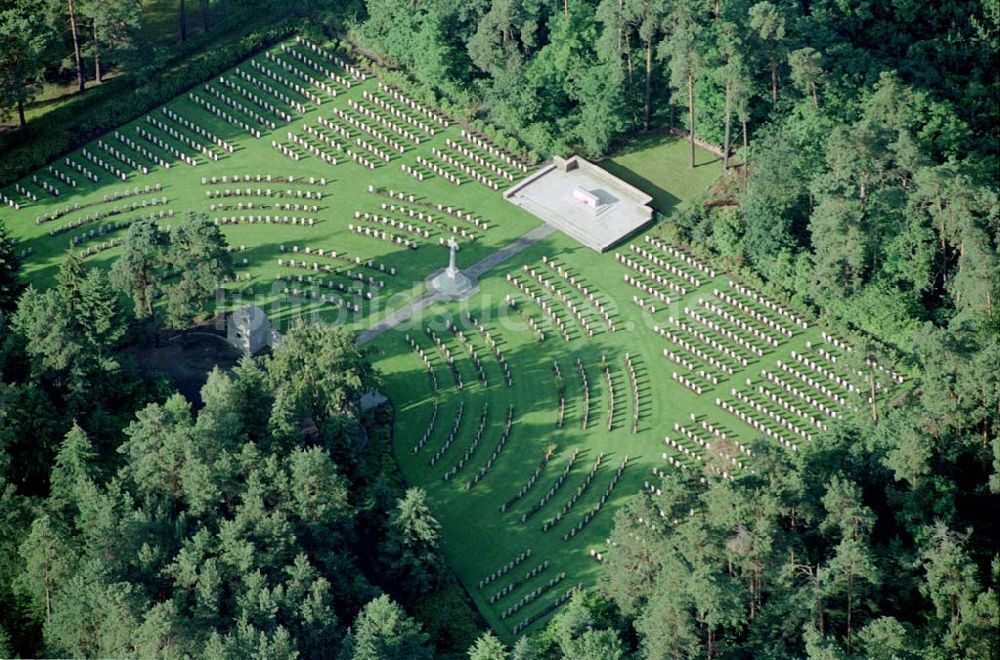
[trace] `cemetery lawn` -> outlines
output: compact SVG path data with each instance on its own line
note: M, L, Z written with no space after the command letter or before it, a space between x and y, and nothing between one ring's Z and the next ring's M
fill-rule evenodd
M433 346L419 326L398 329L375 340L377 365L387 376L387 393L396 405L395 454L407 481L427 489L444 530L443 545L447 558L492 626L510 641L512 626L574 585L594 586L601 574L601 565L588 553L606 550L615 510L647 482L658 483L651 473L653 468L671 470L661 455L665 450L685 462L685 458L663 446L675 423L690 424L690 415L712 421L748 442L755 431L719 409L713 402L775 360L772 353L700 397L670 379L672 370L681 371L661 354L667 342L650 330L712 287L726 285L722 275L691 294L680 304L650 316L629 302L634 290L621 281L621 269L611 253L599 255L559 234L553 234L482 280L480 292L468 302L441 306L423 320L451 346L465 385L460 393L439 355L434 354L440 391L434 394L426 369L403 339L406 332L433 351ZM553 333L540 343L513 312L500 312L504 295L515 293L504 277L524 264L541 265L541 256L553 257L616 302L612 316L620 328L613 334L602 331L589 340L576 335L568 343ZM505 387L500 368L474 330L464 330L480 351L489 384L484 390L478 382L473 364L444 326L442 319L463 320L466 309L498 337L513 376L513 388ZM565 542L562 537L603 494L616 468L627 455L629 464L605 508L574 538ZM557 527L543 533L541 527L571 495L602 451L606 458L593 483ZM508 405L514 405L516 419L509 441L493 468L479 484L467 491L465 485L490 455L503 427ZM467 450L484 401L489 401L489 427L472 460L449 481L442 475ZM581 452L568 480L547 505L522 524L519 515L542 496L576 448ZM507 605L562 571L567 578L535 602L505 620L499 615ZM544 559L553 566L512 595L491 606L489 595ZM557 448L551 462L528 495L504 514L498 507L516 494L552 444ZM426 462L447 435L460 399L465 402L462 431L445 458L432 467ZM636 366L641 415L637 434L630 433L632 402L623 360L629 352ZM498 582L479 590L477 582L526 549L532 549L531 557ZM607 431L608 394L600 367L602 355L610 366L617 401L613 431ZM575 367L578 358L586 368L591 395L589 427L581 430L583 406L582 386ZM552 362L558 361L567 392L564 426L557 429L558 405ZM778 351L785 360L790 350L803 351L807 339L819 340L819 330L811 329L782 345ZM427 428L435 401L439 406L436 428L427 447L415 455L411 449Z
M662 214L669 215L672 210L704 192L722 173L721 158L696 146L696 168L690 168L690 146L687 140L662 131L654 131L634 138L599 164L613 174L653 196L652 206Z
M69 213L54 221L36 224L35 218L69 205L100 202L104 195L160 183L162 192L137 198L168 197L168 205L149 208L145 213L168 209L175 215L160 222L163 227L181 222L189 211L210 216L275 213L260 211L210 212L210 203L267 202L278 200L260 198L208 200L205 191L253 187L323 192L318 213L281 212L285 215L316 217L315 227L277 224L225 225L222 229L233 248L240 282L227 286L232 294L220 311L252 302L264 308L272 322L284 327L297 317L339 321L355 329L368 325L370 310L399 307L407 297L421 294L425 277L447 263L447 249L437 245L437 240L451 235L442 229L414 250L348 232L356 211L402 215L379 210L388 197L367 193L368 186L416 193L419 203L448 205L471 212L492 225L484 232L426 206L442 222L477 232L476 241L461 241L460 265L472 264L540 224L538 220L502 199L501 195L466 177L461 187L434 176L420 183L400 170L400 164L415 165L416 156L430 157L431 148L444 148L446 139L460 140L461 127L455 123L402 154L370 171L334 152L342 162L332 166L306 153L297 163L281 155L271 145L272 139L288 144L287 132L302 136L304 123L317 128L317 117L330 118L333 105L346 111L348 100L362 101L362 91L376 92L376 81L371 78L331 98L325 96L323 105L308 104L309 111L287 124L279 120L277 129L257 139L195 105L186 95L170 101L166 106L236 146L235 154L223 154L217 163L200 156L196 168L176 161L167 171L155 166L146 177L131 171L126 182L119 181L84 159L78 150L67 157L98 172L101 181L92 184L59 161L54 163L79 182L73 190L42 170L36 176L61 188L59 199L45 194L29 177L19 182L39 194L39 202L28 204L18 211L0 207L10 231L30 253L21 272L26 282L42 288L51 284L73 236L98 228L101 222L50 237L49 230L86 214L87 209ZM395 277L364 271L386 282L385 289L372 289L375 301L362 301L362 313L345 315L330 304L284 296L274 280L277 273L309 276L311 272L278 267L277 259L290 257L293 246L332 249L351 258L372 259L398 271ZM201 185L202 177L257 175L296 176L295 184L268 183ZM121 251L114 247L86 259L86 264L110 267ZM136 139L136 127L151 128L143 117L118 129L120 134ZM77 250L125 235L122 228L81 244ZM307 177L326 177L326 187L304 185ZM83 147L93 153L114 160L96 146L96 141ZM103 136L110 145L129 151L113 137ZM0 192L19 199L12 184ZM140 211L108 219L144 215ZM252 294L234 293L250 286ZM149 114L163 119L160 108ZM92 208L105 209L115 205L110 203ZM245 62L237 68L253 71ZM202 98L213 98L195 88ZM275 98L260 94L271 103Z
M598 254L555 232L483 275L478 291L467 301L435 305L411 322L380 335L370 345L396 411L393 452L408 483L424 487L442 527L442 547L451 566L491 626L507 641L544 623L572 587L597 583L602 565L591 553L604 552L617 508L647 482L658 483L653 470L740 469L685 440L683 451L664 445L664 436L684 440L676 424L697 435L700 422L709 422L737 442L748 443L761 434L717 406L716 400L732 403L748 378L760 384L760 373L822 341L819 327L800 330L729 375L715 370L717 382L668 360L663 350L674 345L653 331L715 296L713 289L731 291L725 273L709 276L657 247L657 253L700 281L650 314L632 299L652 300L623 279L634 274L611 253ZM128 181L119 181L75 152L69 160L101 174L93 184L60 159L54 166L80 183L73 189L45 169L19 183L40 198L33 204L12 185L1 191L25 206L0 212L28 255L22 272L33 286L48 287L68 249L80 251L124 236L125 228L107 223L169 211L161 226L182 222L187 213L205 213L211 218L269 214L310 217L315 224L221 224L236 261L238 281L229 283L217 313L255 302L280 329L296 318L337 322L354 331L366 327L425 291L424 279L447 263L447 250L439 243L459 232L458 266L466 268L540 225L538 220L432 153L436 148L457 156L447 139L472 148L457 124L422 135L419 146L400 138L407 148L371 170L345 158L343 151L320 147L341 162L332 166L294 143L310 137L338 109L365 102L365 92L388 98L371 77L331 96L312 87L324 99L256 139L194 103L187 95L167 103L171 111L236 146L233 154L222 152L217 162L198 155L196 168L174 160L169 170L154 166L146 177L129 168ZM662 213L697 198L715 179L721 167L713 155L698 151L699 168L687 168L688 144L682 140L649 133L602 164L613 173L653 194ZM373 297L343 295L360 310L348 312L319 297L338 293L329 283L357 285L349 273L324 270L330 264L386 283L360 287ZM169 201L50 233L84 219L92 210L165 197ZM571 341L563 341L542 308L505 279L512 273L566 323ZM416 166L420 156L465 179L459 187L421 167L428 178L420 182L400 168ZM432 232L427 238L355 218L358 212L383 214ZM260 209L279 200L255 193L257 188L294 193L280 202L318 204L316 212ZM190 155L196 153L142 118L118 130L133 141L140 126ZM417 240L417 249L348 231L351 223ZM486 335L466 321L469 313L482 323L513 376L510 388ZM85 258L86 264L110 267L121 248L110 247ZM639 259L630 246L652 249L645 239L659 231L654 227L615 250ZM531 556L487 586L479 582L527 550ZM104 196L159 184L162 191L104 203ZM258 54L271 87L289 71ZM576 286L586 287L607 310L616 330L611 333L597 309ZM353 147L357 137L378 144L368 133L338 122L352 136L344 141L331 131L320 131ZM751 295L745 306L760 318L783 318ZM458 208L490 224L486 231L437 207ZM551 459L523 497L516 498L551 447ZM675 371L700 383L706 389L700 396L673 379ZM144 156L115 137L104 136L106 143L136 159ZM588 337L570 309L580 308L593 325L595 336ZM558 364L564 390L563 424L557 425L560 409L554 364ZM584 429L584 389L577 362L585 372L590 395L589 416ZM251 190L251 196L207 198L206 191ZM535 319L546 334L543 342L525 325L521 313ZM408 340L428 354L439 389ZM625 356L634 363L638 402L632 396ZM295 162L271 146L274 139L303 157ZM554 486L575 452L577 459L552 496L540 501ZM435 216L433 226L407 215L410 209ZM297 60L277 48L270 51L295 70ZM464 340L443 325L446 318L462 325ZM465 410L449 445L447 440L461 402ZM362 113L354 116L369 128L386 126ZM70 206L60 218L38 223L36 219ZM452 355L462 388L447 365L445 348ZM469 349L476 350L486 382L482 383ZM508 409L513 412L509 436L501 445ZM42 181L60 188L58 199L43 191ZM477 444L476 429L486 404L485 428ZM493 166L503 166L499 157L477 147ZM256 79L260 71L244 63L237 68ZM340 262L316 254L319 249L338 252ZM726 345L726 335L712 330L709 339ZM545 532L542 527L562 510L566 514ZM526 264L542 272L537 280L521 269ZM662 280L682 281L659 266ZM232 183L233 175L254 177L253 182ZM295 259L300 267L278 266L278 260ZM389 191L408 193L404 201L389 198ZM111 160L94 142L85 148ZM323 200L300 198L306 193L323 192ZM600 456L603 460L591 481L587 476ZM255 181L257 175L274 177L271 183ZM630 428L638 404L637 432ZM200 87L193 94L214 99ZM431 327L442 348L424 330ZM516 312L504 299L515 296ZM782 429L760 416L775 433ZM427 431L437 404L436 424ZM248 201L256 208L236 210ZM543 256L558 266L543 266Z

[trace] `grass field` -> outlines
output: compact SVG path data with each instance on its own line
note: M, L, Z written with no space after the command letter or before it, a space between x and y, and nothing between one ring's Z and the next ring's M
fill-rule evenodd
M30 102L26 104L25 115L28 122L35 120L77 98L78 88L75 79L66 81L45 83L37 96ZM0 132L16 130L19 125L19 119L15 110L3 120L0 120ZM94 88L88 86L88 91ZM108 76L109 81L113 76ZM94 85L92 80L89 85Z
M699 475L732 473L751 460L742 446L762 433L792 448L851 401L842 375L846 349L797 321L792 313L693 260L684 249L647 240L657 228L610 253L599 255L556 232L481 277L479 290L468 300L435 306L373 341L373 354L397 411L393 449L406 480L426 488L443 528L444 553L487 620L506 639L543 622L574 585L593 586L601 575L601 564L591 553L604 552L616 508L647 483L658 484L653 470L690 470ZM449 150L445 140L463 141L459 125L430 133L418 125L434 121L402 104L398 114L372 110L380 119L354 114L368 128L404 122L422 137L419 145L399 137L406 149L372 170L346 159L329 144L387 144L335 116L366 100L365 92L388 98L371 79L339 89L335 98L307 84L325 100L319 106L299 95L308 110L256 139L183 97L168 103L170 110L236 146L216 162L199 155L176 136L199 137L185 128L173 136L141 119L119 131L137 140L136 126L155 133L156 141L197 157L197 167L179 163L117 181L76 153L69 160L102 174L98 183L88 183L61 160L58 168L82 182L72 190L46 170L2 192L25 206L20 210L3 209L7 225L28 252L25 277L39 287L50 283L67 249L83 250L123 235L124 228L99 229L112 221L170 209L174 213L160 224L177 223L189 210L215 217L266 214L309 216L314 225L266 224L222 225L237 259L240 281L229 284L224 308L255 301L280 325L300 316L339 322L358 330L424 291L423 278L447 263L447 250L438 244L460 227L476 233L475 240L460 237L459 267L468 266L539 225L537 220L432 153L432 149ZM681 140L647 135L602 165L653 194L656 207L664 213L702 192L720 171L711 154L699 151L699 168L686 168L687 144ZM418 242L415 250L348 231L357 212L388 215L431 232L426 239L399 228L379 227ZM276 81L299 65L275 49L282 66L262 55L239 69L272 87L254 87L267 103L289 110L290 91L281 92ZM52 236L49 231L125 202L102 201L107 194L158 183L162 191L130 197L127 202L167 198L168 202L93 221ZM385 281L384 289L367 283L348 298L360 311L347 313L316 297L336 290L319 282L358 286L348 269ZM276 199L253 192L268 187L295 193L280 202L318 204L317 211L274 211ZM437 208L437 204L463 210L491 224L485 231ZM419 156L466 180L458 187L416 162ZM109 267L118 251L114 247L87 258L88 263ZM251 196L208 199L205 192L251 188ZM342 161L331 166L300 146L303 140ZM149 157L113 138L104 138L128 159ZM390 203L435 216L432 224L410 218L406 210L381 208ZM253 183L202 184L202 179L253 176ZM295 183L256 183L256 175L296 176ZM487 584L480 583L527 551L531 555ZM294 162L271 146L274 139L303 158ZM400 165L415 167L429 176L422 182L403 172ZM308 263L306 270L277 265L290 257ZM64 191L57 200L42 189L43 180ZM68 207L60 218L37 224L35 219ZM315 255L319 249L338 251L339 261ZM225 76L246 90L254 86L231 73ZM385 195L389 189L408 193L403 202ZM166 155L165 148L149 141L143 149ZM504 168L501 158L483 151L487 161ZM567 340L556 330L555 318L565 325ZM87 150L118 160L91 143ZM322 191L322 201L297 197ZM322 126L319 117L338 125L336 130ZM281 272L296 281L275 282ZM214 98L199 88L197 98ZM326 177L322 186L307 181Z
M669 215L675 206L703 192L721 175L721 159L709 152L696 147L696 168L690 168L690 148L687 141L664 132L656 132L643 135L631 141L599 164L607 170L651 195L653 207L664 215Z
M459 392L441 357L418 324L377 339L379 369L390 375L388 393L397 404L396 456L408 480L428 489L444 527L447 556L493 627L509 636L513 624L542 607L573 584L593 585L601 574L600 564L590 556L591 550L605 552L615 508L647 482L658 483L652 468L673 470L662 457L664 450L693 470L700 466L664 445L663 436L677 437L673 424L691 425L691 415L714 423L745 442L756 434L751 428L717 408L713 400L752 377L759 381L759 368L805 348L806 340L820 340L818 329L799 334L776 351L699 396L670 380L674 365L661 355L667 343L650 329L715 286L726 285L721 275L681 301L650 316L627 302L633 293L621 279L624 270L611 255L597 255L560 235L553 235L481 282L481 292L468 303L439 309L423 318L450 346L465 386ZM554 333L540 343L517 315L505 310L504 296L516 293L505 280L505 273L525 264L541 265L542 255L556 259L611 300L616 333L600 332L585 340L578 327L568 343ZM461 322L466 312L483 322L497 340L510 367L514 387L505 387L500 367L474 329L464 329L481 356L489 387L482 388L469 355L444 327L444 319ZM476 582L526 549L532 549L531 558L512 573L516 575L547 559L553 567L497 605L488 603L489 595L510 580L479 589ZM504 621L499 614L518 596L565 570L566 579L538 602ZM470 464L447 482L442 477L470 445L483 401L490 401L489 427ZM469 491L464 486L489 456L502 431L508 405L513 405L516 417L508 443L488 475ZM544 533L540 528L577 489L601 451L607 456L593 483L558 525ZM607 504L580 533L568 542L562 538L602 497L618 465L627 456L630 462ZM581 452L566 482L551 501L522 524L519 516L543 495L577 448ZM498 508L517 493L551 444L558 449L529 495L502 514ZM446 438L459 403L464 401L463 430L443 460L431 468L427 460ZM406 332L433 353L440 391L432 391L427 370L403 339ZM630 429L634 406L624 362L626 352L632 357L639 391L640 416L637 434ZM582 429L583 387L575 367L578 358L586 371L591 398L587 429ZM613 429L608 432L609 393L601 370L602 356L609 366L616 397ZM562 428L557 428L559 402L552 362L559 363L565 386L565 418ZM427 428L435 402L438 406L437 423L426 449L414 454L412 449Z

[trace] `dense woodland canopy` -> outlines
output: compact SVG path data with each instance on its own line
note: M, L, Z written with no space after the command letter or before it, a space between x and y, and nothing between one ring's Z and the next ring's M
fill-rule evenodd
M487 632L467 651L470 658L779 657L997 657L1000 536L993 518L1000 489L1000 296L998 179L1000 10L994 0L948 2L587 0L372 0L330 8L320 1L269 10L283 17L293 9L346 28L359 47L407 74L456 114L493 121L537 153L607 154L639 131L684 131L722 150L725 178L711 193L730 205L696 204L670 218L675 232L817 311L829 325L875 338L855 356L894 360L910 379L902 394L862 417L836 424L809 449L793 455L757 446L754 471L729 482L665 478L660 496L638 495L617 515L604 578L594 594L577 594L545 630L509 648ZM462 652L455 640L476 637L476 622L452 609L444 626L420 602L453 581L437 551L440 532L419 489L403 490L389 458L359 439L387 433L387 419L361 415L357 397L379 378L344 333L302 325L271 358L210 375L197 410L164 382L137 374L121 350L148 340L155 325L182 327L204 312L216 280L231 270L221 237L206 221L194 217L167 234L146 223L132 225L120 264L106 274L68 257L53 288L43 292L20 284L16 246L0 230L0 374L0 655L281 657L416 658ZM74 75L80 88L109 68L138 72L152 51L143 48L139 2L0 2L0 108L17 113L46 79ZM180 1L175 25L226 23L262 7Z

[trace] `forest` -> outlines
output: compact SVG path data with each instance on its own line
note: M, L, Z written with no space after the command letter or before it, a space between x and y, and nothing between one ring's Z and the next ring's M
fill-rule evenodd
M210 313L216 283L234 268L222 233L203 217L192 217L161 233L151 222L129 227L122 253L108 273L68 254L51 289L30 286L21 274L22 254L7 228L0 227L0 657L471 658L1000 658L1000 530L993 516L1000 500L1000 5L995 0L367 0L281 3L170 3L164 23L178 38L152 47L143 2L0 0L0 110L25 123L24 109L47 83L74 79L80 91L111 71L129 84L149 83L150 104L217 73L208 59L217 46L222 60L264 45L274 24L343 40L421 91L424 99L471 123L501 127L492 136L540 157L581 153L599 162L641 135L673 135L691 141L691 167L718 167L721 178L697 202L674 210L665 230L766 290L784 293L827 325L864 341L859 353L890 357L908 384L893 397L823 434L795 454L760 441L754 444L754 469L731 480L667 473L655 493L640 492L616 513L602 576L596 589L580 591L543 627L508 644L487 629L443 559L442 533L422 490L405 485L388 447L393 431L391 408L362 410L361 397L383 379L347 331L301 323L268 358L241 360L232 371L212 370L196 403L177 393L166 378L138 369L128 350L152 346L163 328L180 328ZM94 135L147 108L113 109L121 88L97 99L80 124L70 113L0 134L0 170L10 181L75 146L75 131ZM696 143L720 155L714 164L695 164ZM195 72L173 60L204 52L205 65Z

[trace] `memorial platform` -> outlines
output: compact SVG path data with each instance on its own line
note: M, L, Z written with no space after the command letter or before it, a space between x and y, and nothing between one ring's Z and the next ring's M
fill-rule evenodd
M582 158L575 156L568 159L555 157L553 162L504 192L504 199L522 208L581 243L599 252L604 251L651 223L653 219L653 211L649 204L651 196Z

